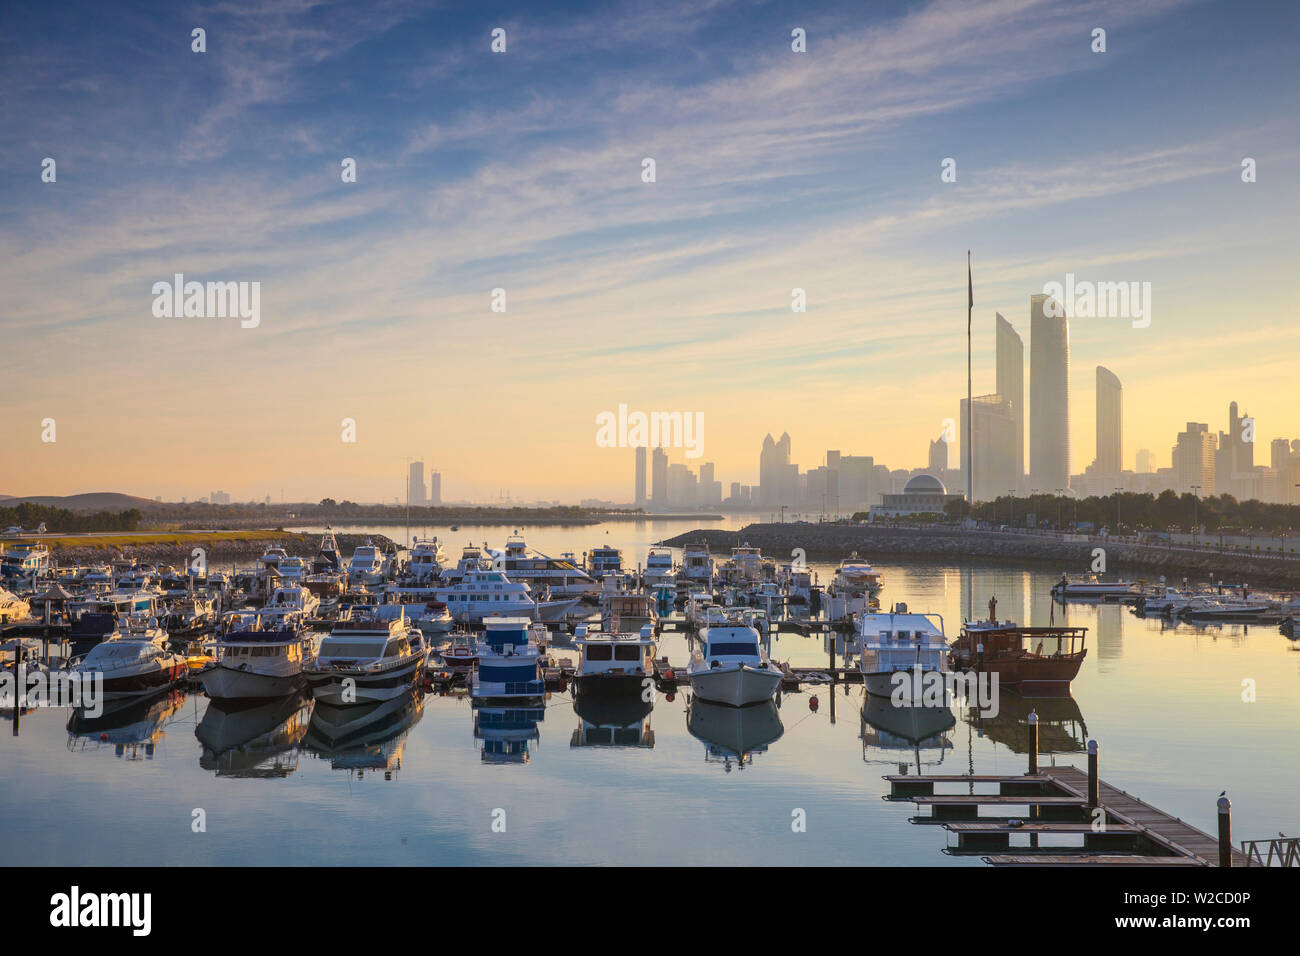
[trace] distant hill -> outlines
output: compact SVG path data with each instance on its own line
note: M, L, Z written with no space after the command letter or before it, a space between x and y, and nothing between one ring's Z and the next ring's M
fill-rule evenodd
M0 495L0 505L11 508L23 502L81 512L93 512L104 511L117 512L133 508L144 510L163 507L162 503L149 499L114 492L101 492L62 496L16 496Z

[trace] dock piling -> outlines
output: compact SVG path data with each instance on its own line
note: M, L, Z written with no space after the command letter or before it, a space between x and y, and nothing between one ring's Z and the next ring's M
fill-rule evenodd
M1217 802L1218 812L1218 835L1219 867L1232 867L1231 814L1231 803L1225 792L1219 798Z
M1029 763L1028 768L1028 774L1038 774L1039 741L1038 718L1036 711L1031 709L1028 718L1029 735L1028 756Z
M1097 740L1089 740L1087 747L1088 759L1088 804L1090 808L1100 807L1099 750Z

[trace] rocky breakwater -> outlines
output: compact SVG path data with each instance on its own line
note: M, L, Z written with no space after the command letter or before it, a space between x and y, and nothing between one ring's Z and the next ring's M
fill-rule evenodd
M760 548L765 555L780 561L790 561L800 550L808 560L837 561L856 552L865 559L910 558L959 563L972 560L1039 567L1075 575L1090 573L1098 556L1097 549L1104 551L1106 576L1153 580L1163 575L1172 582L1185 577L1195 581L1215 580L1281 589L1300 588L1300 560L1267 555L1142 543L1129 539L1055 535L936 526L911 527L882 524L842 524L765 523L749 525L740 531L694 530L661 542L674 548L703 540L717 557L729 554L730 548L742 542Z
M47 540L53 559L62 567L104 563L123 558L134 559L141 564L181 567L192 561L194 548L202 548L210 566L250 566L271 547L282 547L290 555L312 558L318 553L320 541L319 534L267 532L265 536L245 536L246 532L223 537L221 532L198 534L191 532L177 532L173 537L161 532L154 539L137 542L92 543L61 546L57 538ZM356 547L369 541L380 547L393 543L383 535L336 534L336 540L345 561Z

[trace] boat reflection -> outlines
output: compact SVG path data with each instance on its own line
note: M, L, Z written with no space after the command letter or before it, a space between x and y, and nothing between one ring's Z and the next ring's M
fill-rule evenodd
M863 761L867 763L884 763L896 766L898 773L922 773L925 767L938 766L953 746L946 733L957 723L952 711L948 706L894 706L889 699L867 694L861 714L860 735ZM911 750L911 761L906 758L906 752Z
M165 735L164 724L180 710L186 698L184 691L174 688L147 699L129 698L102 702L102 713L93 717L83 708L73 709L67 725L69 750L76 751L112 748L116 757L132 761L153 759L157 745Z
M740 708L717 704L693 696L688 708L688 731L705 745L705 762L720 763L728 773L734 768L742 769L751 764L755 755L766 752L769 745L781 738L784 730L775 702L771 700Z
M385 780L391 780L400 767L406 737L422 715L424 698L422 691L412 689L396 697L380 702L337 706L315 701L307 731L302 743L305 752L329 761L331 769L343 770L361 780L366 770L382 771Z
M309 695L301 691L278 699L241 704L237 701L211 701L194 734L201 744L200 766L220 777L283 778L297 769L299 747L308 729L312 711L312 702Z
M571 747L594 746L633 747L653 748L656 740L649 721L654 704L637 696L625 698L588 697L577 697L573 706L580 721L571 738Z
M545 712L544 707L505 707L479 706L474 708L473 736L482 742L481 758L483 763L526 763L530 762L529 742L540 739L538 724L544 720Z
M1078 753L1085 751L1088 731L1078 703L1072 696L1027 699L1006 688L1000 688L998 715L992 718L981 716L980 709L972 708L963 713L963 719L982 735L1018 754L1027 754L1030 746L1028 716L1031 710L1036 711L1038 718L1039 754Z

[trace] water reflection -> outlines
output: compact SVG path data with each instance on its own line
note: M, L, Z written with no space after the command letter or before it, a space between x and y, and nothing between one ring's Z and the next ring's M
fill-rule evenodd
M770 745L783 736L784 730L775 702L769 701L742 708L737 708L714 703L693 697L689 705L687 725L690 733L705 744L705 758L707 762L720 763L728 773L734 768L742 769L751 764L755 755L765 753Z
M526 763L530 761L529 742L540 738L538 724L544 720L545 712L543 707L495 707L486 706L474 708L474 737L482 741L481 760L485 763Z
M194 734L203 746L199 761L201 767L219 776L268 778L285 777L298 768L298 747L307 733L312 711L312 703L309 695L298 693L283 698L250 704L211 701Z
M962 718L983 736L1006 747L1016 754L1028 754L1030 745L1028 715L1032 709L1038 716L1039 754L1084 752L1088 736L1087 726L1077 702L1073 697L1065 696L1027 699L1010 690L1000 689L998 715L992 718L984 717L978 709L972 708L965 712Z
M158 742L165 736L164 724L182 708L186 695L182 690L174 689L144 700L136 698L104 702L102 713L93 717L85 709L73 709L67 725L69 751L98 750L111 747L116 757L132 761L152 759Z
M412 690L397 697L377 703L335 706L316 701L303 743L307 752L328 761L331 769L345 771L360 780L366 770L383 771L384 780L390 780L401 767L403 749L406 738L422 714L424 699L422 691Z
M655 739L650 719L654 703L642 700L639 696L605 699L587 696L575 699L574 710L579 718L579 724L571 737L571 747L601 746L654 748Z

